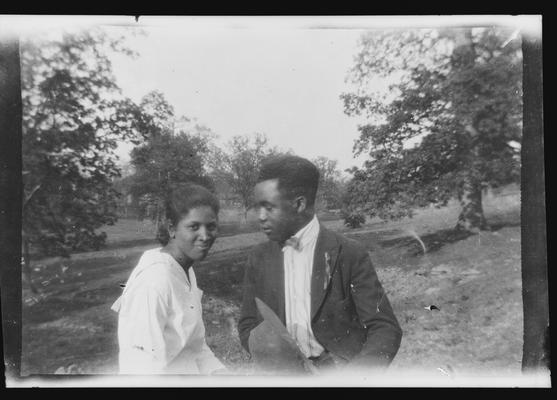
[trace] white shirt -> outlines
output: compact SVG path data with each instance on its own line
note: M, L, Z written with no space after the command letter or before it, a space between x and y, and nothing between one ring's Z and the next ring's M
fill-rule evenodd
M189 269L190 282L184 270L169 254L161 252L161 247L144 252L137 265L130 275L122 295L111 308L119 313L118 325L119 365L121 374L207 374L224 367L207 345L205 338L205 329L202 318L201 298L203 293L197 286L193 268Z
M284 259L285 303L286 329L296 341L302 352L306 357L317 356L321 354L324 349L316 340L311 329L311 279L315 247L319 231L319 223L315 214L313 219L304 227L293 236L300 240L300 249L296 250L290 246L283 246Z

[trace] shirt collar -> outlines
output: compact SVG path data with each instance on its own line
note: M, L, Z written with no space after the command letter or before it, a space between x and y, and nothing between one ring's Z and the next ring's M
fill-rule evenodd
M300 248L302 249L313 241L316 240L319 232L319 222L315 214L309 223L299 230L293 237L295 237L299 240L300 244Z

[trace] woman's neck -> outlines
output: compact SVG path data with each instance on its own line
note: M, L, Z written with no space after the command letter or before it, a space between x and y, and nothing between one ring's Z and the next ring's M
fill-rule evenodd
M174 246L170 243L167 244L167 245L163 247L162 251L167 253L173 257L174 259L184 270L187 273L189 269L193 264L193 260L184 255Z

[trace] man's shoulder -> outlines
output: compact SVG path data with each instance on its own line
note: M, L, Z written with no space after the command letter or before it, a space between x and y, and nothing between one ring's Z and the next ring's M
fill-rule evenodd
M342 252L346 255L357 257L363 256L367 254L368 250L363 246L363 244L356 240L348 237L341 233L322 227L323 231L323 234L327 236L328 240L332 241L336 241L339 247L342 248Z
M327 235L337 241L340 245L349 247L357 249L365 249L363 245L360 242L341 233L322 226L323 234Z

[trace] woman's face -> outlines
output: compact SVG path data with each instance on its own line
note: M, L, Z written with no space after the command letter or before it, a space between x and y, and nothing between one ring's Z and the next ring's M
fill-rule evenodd
M187 260L198 261L204 259L207 255L217 236L218 224L217 216L211 207L207 206L201 206L192 209L180 220L176 227L170 228L171 239L176 250L178 250L178 255Z

